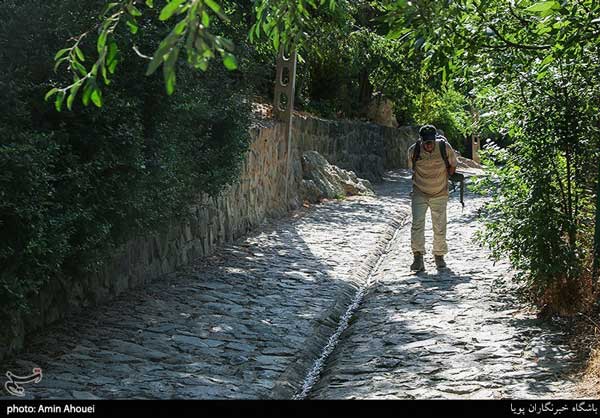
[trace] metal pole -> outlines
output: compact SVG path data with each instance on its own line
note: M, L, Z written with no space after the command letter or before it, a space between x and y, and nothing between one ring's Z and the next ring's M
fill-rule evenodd
M275 84L274 113L275 118L285 123L285 134L287 142L286 157L285 200L286 198L286 206L289 206L289 179L292 150L292 122L294 105L297 53L294 51L287 57L282 46L279 52L277 59L277 68Z
M593 271L592 275L593 285L595 289L598 279L598 275L600 267L600 156L598 159L598 172L596 196L596 204L595 227L594 241L593 260Z

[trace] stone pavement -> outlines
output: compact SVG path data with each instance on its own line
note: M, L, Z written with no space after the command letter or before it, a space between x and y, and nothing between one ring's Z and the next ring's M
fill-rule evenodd
M226 247L209 259L180 273L176 279L155 283L143 289L126 293L117 300L68 319L29 340L26 350L11 362L0 365L1 377L7 371L26 376L35 366L43 367L43 381L26 386L26 399L161 398L207 399L290 398L302 388L303 380L337 326L338 321L388 245L395 229L409 214L409 174L398 170L376 189L378 196L334 201L298 211L290 217L271 222L247 238ZM449 271L437 273L429 256L427 272L417 275L410 273L410 223L400 230L375 274L376 280L333 354L311 395L315 398L424 398L566 397L572 386L561 377L573 357L560 343L561 332L547 327L516 305L511 296L510 269L505 262L493 264L487 253L470 241L477 224L474 213L483 200L468 194L464 214L455 196L449 204ZM0 398L12 399L2 390Z
M383 198L356 197L341 201L333 201L296 212L291 217L274 221L248 237L222 249L214 256L180 274L174 280L157 282L143 289L128 292L113 302L70 317L26 342L27 349L10 362L0 365L1 383L7 370L22 376L29 374L35 366L44 369L41 383L26 385L26 399L163 398L209 399L244 398L291 398L300 387L308 369L317 357L351 298L364 280L386 239L391 224L407 216L408 212L404 196L405 190L392 180L377 188ZM1 385L0 398L11 399Z
M341 342L331 356L319 383L314 387L310 397L324 399L450 399L455 398L486 399L509 398L513 399L558 398L562 399L575 397L573 384L567 376L575 357L564 344L564 336L561 331L539 321L514 300L514 285L510 283L511 269L506 261L493 263L488 252L471 241L478 226L476 212L483 202L482 198L467 194L465 211L452 199L448 208L448 238L450 253L447 257L448 269L437 272L432 255L426 256L426 272L415 274L407 269L413 259L410 253L410 223L402 229L391 246L391 250L376 273L376 281L369 289L355 318L341 338ZM428 253L431 253L431 225L428 218L427 225Z

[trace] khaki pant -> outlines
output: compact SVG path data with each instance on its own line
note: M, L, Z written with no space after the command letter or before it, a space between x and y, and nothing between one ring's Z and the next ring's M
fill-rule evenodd
M429 208L431 212L432 227L434 236L433 243L433 251L434 255L445 255L448 251L446 240L446 234L447 216L446 212L448 196L444 196L433 198L427 197L420 193L413 192L411 205L412 211L411 245L413 253L425 254L425 225L427 208Z

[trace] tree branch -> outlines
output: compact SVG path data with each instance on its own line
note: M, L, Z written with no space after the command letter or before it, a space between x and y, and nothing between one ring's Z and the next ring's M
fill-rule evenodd
M497 29L494 25L489 25L490 29L497 35L499 39L507 45L511 47L519 49L534 50L542 50L549 49L552 45L535 45L519 44L511 41L505 38Z
M514 4L511 0L508 4L510 14L518 20L519 20L524 28L529 28L529 26L532 22L528 20L517 14L515 10L514 9Z

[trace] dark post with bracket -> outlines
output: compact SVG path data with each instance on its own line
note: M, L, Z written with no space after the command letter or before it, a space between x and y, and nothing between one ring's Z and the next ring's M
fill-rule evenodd
M288 190L289 184L289 178L292 150L291 146L292 128L292 123L294 103L297 55L295 51L288 56L286 56L283 48L281 48L277 58L277 67L275 85L275 90L274 107L273 111L275 118L285 124L285 128L287 144L286 157L286 176L285 191L286 205L289 205L289 194Z
M592 276L593 284L594 288L596 288L599 277L598 277L600 266L600 159L599 157L598 166L598 170L596 206L595 225L594 245L593 254L593 272Z

